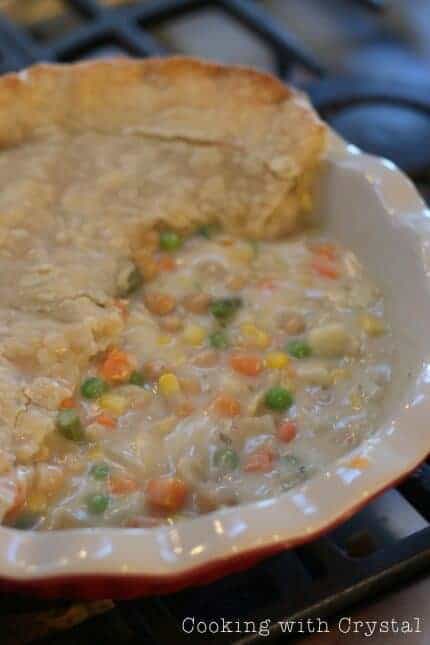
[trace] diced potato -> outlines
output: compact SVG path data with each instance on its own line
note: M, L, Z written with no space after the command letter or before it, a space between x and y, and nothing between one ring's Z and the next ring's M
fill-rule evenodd
M352 339L346 330L344 325L340 323L331 323L312 329L309 333L308 340L312 350L315 355L326 357L336 357L345 355L350 351L352 344Z
M35 470L35 492L48 497L55 495L58 492L62 485L65 477L63 469L55 465L44 463L37 463Z
M380 318L370 314L363 314L360 319L360 325L364 332L369 336L378 336L384 334L386 331L386 327L384 321Z
M274 420L272 415L264 415L259 417L243 417L238 421L235 433L239 432L243 438L247 438L262 435L268 436L275 435L276 429Z
M218 362L219 358L219 353L213 350L204 350L194 357L193 364L199 367L211 367L215 366Z
M87 438L91 441L98 441L103 438L106 434L106 427L96 422L92 422L87 425L86 430L86 434Z
M152 427L153 432L160 436L164 436L170 433L173 429L177 423L177 418L173 415L172 416L166 417L154 423Z
M333 385L334 384L336 384L345 380L350 377L350 372L348 369L344 368L335 368L330 373Z
M13 448L19 463L29 463L40 448L48 435L52 433L55 428L55 423L53 418L44 411L32 406L17 417L15 440Z
M42 376L36 378L32 381L31 385L26 388L25 393L28 398L34 403L39 406L51 410L57 410L61 401L72 395L72 389L63 385L54 379Z
M322 365L314 364L302 364L297 367L297 377L304 383L309 385L326 386L330 385L332 381L331 375L328 369Z
M126 397L129 403L129 407L137 409L140 409L144 407L149 404L153 396L153 392L148 389L133 385L125 385L120 388L118 393Z

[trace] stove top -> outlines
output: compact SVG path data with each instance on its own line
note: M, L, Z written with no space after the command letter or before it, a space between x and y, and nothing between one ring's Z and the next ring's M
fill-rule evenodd
M157 0L134 2L130 0L0 0L0 73L22 68L37 61L72 61L110 55L140 56L182 53L259 66L308 91L319 113L342 135L365 150L391 158L417 182L425 195L430 199L430 4L419 0L385 2L376 0ZM401 486L386 493L332 533L304 547L285 552L244 573L230 576L209 586L163 597L116 603L97 604L92 613L100 614L48 641L57 643L142 642L148 645L175 643L252 643L270 638L274 642L300 636L306 619L333 616L359 600L387 590L425 571L430 563L430 466L425 464ZM71 610L65 602L47 603L12 596L1 599L0 615L15 615L13 643L31 642L43 633L39 618L47 612L58 629L68 625ZM213 631L202 632L183 620L189 616L213 625ZM278 620L297 619L295 634L283 634ZM237 630L221 632L220 617L239 622ZM88 614L74 607L78 623ZM263 627L269 619L268 636Z

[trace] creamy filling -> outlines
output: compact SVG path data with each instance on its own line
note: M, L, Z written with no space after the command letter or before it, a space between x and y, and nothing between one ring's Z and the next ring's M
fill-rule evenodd
M109 267L116 279L112 311L96 294L84 294L70 300L69 306L84 307L91 322L87 337L71 333L75 344L93 344L85 354L89 359L63 373L64 360L54 373L41 373L25 391L14 425L24 428L13 446L0 455L5 462L0 487L5 525L49 529L82 526L150 526L184 516L192 517L221 507L276 496L318 473L363 441L377 426L384 394L391 377L392 335L384 314L384 300L353 253L315 231L277 242L251 242L207 226L184 239L170 230L145 232L128 260ZM24 356L18 362L11 349L17 379L41 369ZM61 337L55 355L65 347Z

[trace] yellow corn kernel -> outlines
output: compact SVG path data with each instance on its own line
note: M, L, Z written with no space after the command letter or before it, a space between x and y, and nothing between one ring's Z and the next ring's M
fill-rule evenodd
M362 406L362 398L359 393L355 392L352 392L349 397L349 399L351 406L354 410L359 410Z
M38 492L33 492L28 495L27 501L27 507L29 511L37 513L42 512L47 508L47 498L45 494Z
M282 369L287 366L289 362L289 358L286 353L280 352L272 352L267 355L266 360L266 364L268 368L273 369Z
M251 323L245 323L241 325L241 332L245 340L250 344L256 347L263 349L267 347L270 343L270 339L268 334Z
M180 392L180 387L179 382L175 374L171 373L168 373L161 375L158 382L159 390L163 396L167 397L171 396Z
M202 344L206 336L206 330L200 326L196 325L190 324L185 329L183 333L183 337L186 342L191 345L197 346Z
M333 384L336 384L347 379L348 378L350 374L349 370L348 370L344 368L334 368L330 373L331 378Z
M87 452L87 457L90 459L100 459L104 457L104 453L102 449L98 446L92 446Z
M370 464L369 460L365 457L359 456L353 458L349 461L347 465L352 468L359 470L363 470L367 468Z
M102 395L98 400L98 403L100 407L110 412L116 416L119 416L124 413L128 405L128 401L126 397L111 393Z
M372 336L377 336L385 333L386 329L385 323L382 319L370 314L363 314L360 319L360 323L361 327L367 335Z
M164 334L165 335L160 335L157 339L157 344L160 346L166 345L170 344L170 343L172 339L170 335Z
M253 260L255 256L255 252L251 245L240 245L233 248L231 252L232 258L242 262L248 263Z

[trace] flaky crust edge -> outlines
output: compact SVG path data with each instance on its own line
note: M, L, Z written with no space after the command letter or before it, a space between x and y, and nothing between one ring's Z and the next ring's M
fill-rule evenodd
M56 127L73 133L93 129L102 132L138 131L168 139L183 139L189 142L212 144L239 149L246 159L258 161L276 180L277 186L269 212L262 213L262 225L248 226L244 234L273 238L295 230L303 212L311 208L310 191L315 171L324 153L326 141L326 128L313 110L304 94L288 86L269 74L241 66L231 66L184 57L137 59L119 58L67 64L39 64L21 72L0 77L0 149L19 144L43 134Z

